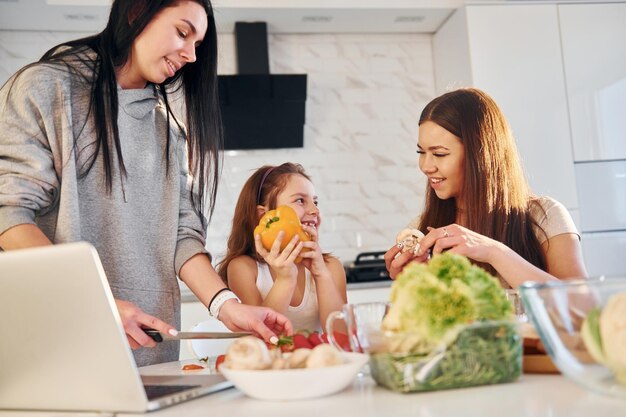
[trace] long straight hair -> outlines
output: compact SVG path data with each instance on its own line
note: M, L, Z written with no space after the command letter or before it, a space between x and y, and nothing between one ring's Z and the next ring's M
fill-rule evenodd
M76 81L88 83L91 92L89 107L85 121L85 125L89 117L93 117L96 134L94 151L83 165L79 175L83 177L88 174L101 152L105 173L106 192L111 193L115 158L121 177L127 176L120 144L118 125L118 105L116 69L121 67L128 61L133 42L157 14L165 8L175 6L184 0L114 0L105 30L95 35L66 42L52 48L44 54L40 60L21 69L16 76L28 68L39 64L60 66L76 76ZM223 132L217 86L217 36L212 7L209 0L189 0L200 4L207 14L208 26L204 41L196 48L196 61L183 66L175 75L156 86L165 104L167 116L167 137L165 153L166 169L169 169L170 131L170 119L173 119L183 133L188 149L188 170L193 177L191 201L206 227L205 209L208 191L208 219L213 214L220 172ZM183 129L174 116L169 103L168 92L178 92L181 88L184 93L187 129ZM90 74L86 76L84 68L90 69ZM90 54L90 50L95 52L95 58Z
M263 166L255 171L243 186L236 204L232 225L231 233L228 240L226 257L217 265L217 272L227 284L227 267L233 259L243 255L247 255L258 261L263 261L257 253L254 240L254 228L258 225L259 221L257 210L257 205L267 206L271 209L275 209L278 195L283 191L291 175L300 175L310 181L311 180L301 165L287 162L277 166Z
M531 210L540 208L535 197L531 194L520 163L514 139L507 121L494 100L482 91L474 88L454 90L432 100L421 113L419 125L430 120L461 139L465 151L464 170L464 182L461 192L465 206L464 227L506 244L529 262L542 270L546 270L546 262L534 228L545 234L531 214ZM426 191L425 206L419 222L419 230L426 230L427 226L440 227L455 223L458 215L455 198L441 200L429 186ZM480 265L494 272L490 265Z

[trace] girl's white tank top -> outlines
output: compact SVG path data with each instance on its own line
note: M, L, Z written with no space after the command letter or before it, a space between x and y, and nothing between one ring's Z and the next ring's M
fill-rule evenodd
M309 271L305 269L305 286L303 298L299 306L289 306L287 311L283 314L292 322L294 332L301 330L320 331L321 329L319 318L319 311L315 283L311 276ZM274 283L270 271L269 267L266 263L257 262L257 274L256 285L263 299L266 298Z

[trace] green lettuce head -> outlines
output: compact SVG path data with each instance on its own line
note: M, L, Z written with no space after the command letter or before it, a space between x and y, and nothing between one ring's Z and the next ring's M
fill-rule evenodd
M471 264L467 258L459 255L444 253L433 257L428 264L412 263L406 266L392 285L390 300L392 305L383 322L383 330L413 334L416 338L415 346L423 348L436 346L452 330L476 321L508 319L512 317L513 309L497 279L479 267Z

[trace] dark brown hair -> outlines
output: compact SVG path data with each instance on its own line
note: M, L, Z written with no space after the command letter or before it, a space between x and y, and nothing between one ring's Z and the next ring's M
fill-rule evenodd
M95 151L81 167L80 177L86 176L99 158L103 161L106 189L109 194L113 186L113 172L116 167L123 178L127 173L122 153L117 122L118 112L117 80L115 70L121 67L128 61L134 40L138 37L149 23L165 8L178 6L182 0L115 0L112 4L107 25L103 31L95 35L62 43L48 50L40 60L19 70L11 81L9 92L16 78L26 69L38 65L56 66L74 75L77 80L86 84L91 93L85 120L93 118L95 126ZM182 129L188 148L188 168L193 180L191 199L194 208L200 215L203 225L207 227L206 214L210 217L214 210L221 167L221 155L219 151L223 148L223 129L218 94L217 69L217 36L216 25L210 0L190 0L202 6L207 16L208 25L205 38L196 49L196 61L186 65L157 87L167 112L166 166L169 170L170 126L171 120L178 124L170 107L168 92L184 91L186 129ZM90 69L91 75L85 76L81 68L86 67ZM94 58L88 51L96 52ZM76 142L75 147L80 148Z
M259 219L257 212L257 205L263 205L275 210L278 195L286 186L291 175L300 175L311 181L301 164L284 163L278 166L264 166L256 170L243 186L236 205L233 219L232 228L227 245L227 253L224 259L217 264L218 273L227 284L227 268L231 261L239 256L246 255L259 261L263 261L257 254L254 241L254 228L258 225Z
M464 227L504 243L529 262L542 270L546 270L546 262L538 239L532 228L537 227L542 232L530 212L538 202L531 194L520 163L514 138L503 114L493 99L479 89L467 88L449 92L432 100L423 110L419 120L419 124L430 120L461 139L465 151L463 196L465 205ZM425 207L419 222L420 230L425 231L427 226L440 227L456 222L458 216L455 198L441 200L429 186L426 192ZM480 265L494 273L494 268L487 265Z

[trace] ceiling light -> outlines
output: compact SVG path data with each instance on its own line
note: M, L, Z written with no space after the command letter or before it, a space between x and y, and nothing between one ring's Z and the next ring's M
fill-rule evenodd
M419 16L397 16L394 21L396 23L416 23L421 22L425 20L425 17L421 15L417 15Z
M302 22L313 22L318 23L323 22L325 23L330 22L334 19L333 18L332 16L303 16L302 18Z
M47 5L64 6L111 6L112 0L46 0Z

